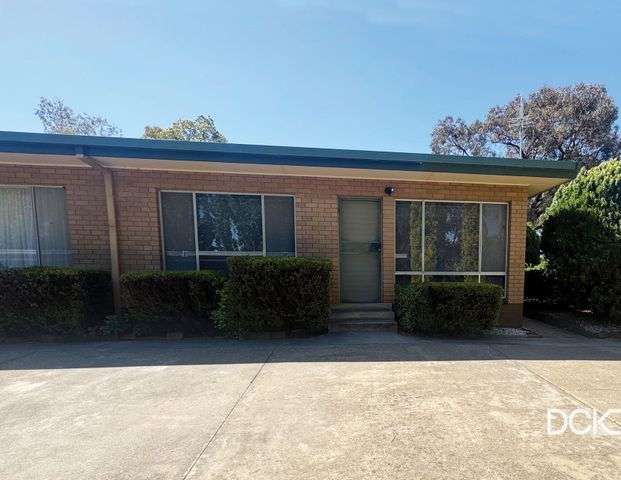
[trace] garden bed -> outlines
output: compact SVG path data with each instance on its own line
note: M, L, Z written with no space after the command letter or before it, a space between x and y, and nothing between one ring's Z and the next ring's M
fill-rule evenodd
M525 328L500 327L496 327L496 328L486 331L484 335L494 337L513 338L541 338L541 335L534 332Z

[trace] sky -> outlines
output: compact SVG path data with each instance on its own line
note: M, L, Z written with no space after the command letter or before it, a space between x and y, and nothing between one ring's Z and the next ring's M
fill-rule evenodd
M58 97L77 112L101 115L122 129L124 137L141 137L145 125L167 126L177 119L209 114L229 142L259 144L422 152L429 152L430 135L435 123L448 114L470 120L484 117L489 107L506 102L519 93L527 94L544 85L559 87L582 82L604 84L617 104L621 106L621 79L617 35L621 9L619 0L513 0L215 0L0 0L0 130L42 132L42 127L34 112L40 97Z

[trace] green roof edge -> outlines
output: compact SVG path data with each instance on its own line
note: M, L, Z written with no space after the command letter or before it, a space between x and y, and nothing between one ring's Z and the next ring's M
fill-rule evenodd
M70 155L82 153L96 157L115 157L141 159L202 161L344 168L352 168L454 173L543 177L569 179L574 178L580 166L572 161L537 160L496 157L480 157L377 151L222 143L211 143L114 137L101 137L0 131L0 152L58 155Z

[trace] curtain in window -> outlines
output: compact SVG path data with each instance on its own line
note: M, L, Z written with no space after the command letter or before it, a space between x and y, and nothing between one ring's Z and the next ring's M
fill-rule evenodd
M56 266L71 266L71 255L65 191L63 188L52 188L34 187L37 225L41 265Z
M37 249L37 244L34 207L31 188L0 188L0 265L4 267L24 267L38 265L39 261Z

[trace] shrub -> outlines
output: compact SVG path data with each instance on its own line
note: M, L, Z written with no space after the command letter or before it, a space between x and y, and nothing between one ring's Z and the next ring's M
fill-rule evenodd
M123 312L130 318L135 332L144 335L156 335L169 332L206 333L211 324L211 314L218 306L219 294L224 282L224 277L218 272L208 271L166 271L125 273L121 277L121 300Z
M102 322L105 315L113 312L110 273L103 271L53 267L32 267L21 269L0 269L0 333L7 335L28 336L45 334L56 335L74 335L83 333Z
M111 336L117 336L132 333L133 331L133 325L130 318L126 315L122 314L107 315L101 325L89 329L89 333L93 336L97 337L104 336L104 337Z
M614 231L617 235L621 233L621 160L613 159L588 170L583 168L574 180L568 184L561 186L555 195L551 205L546 212L546 216L551 216L562 210L569 210L590 213L604 225Z
M616 323L621 324L621 245L617 244L612 248L610 256L610 260L601 270L598 284L593 287L591 294L591 303L593 311L599 318Z
M331 263L326 259L297 257L232 257L228 259L229 280L223 292L221 308L217 316L217 324L229 336L241 336L250 332L279 331L290 331L296 328L312 330L321 330L327 328L330 312L330 293Z
M554 286L554 281L547 266L547 262L545 260L536 265L528 266L525 269L525 274L524 297L528 300L535 300L551 304L556 303L558 295Z
M548 215L543 225L543 231L541 247L548 264L549 277L553 279L555 289L562 303L579 308L588 308L590 304L591 292L594 286L600 283L602 269L611 261L611 251L617 241L613 232L598 219L592 212L570 209L557 209L552 214Z
M599 316L613 320L620 317L619 293L621 289L621 263L618 259L621 248L621 161L611 160L589 170L582 169L578 177L567 185L560 187L544 219L541 248L548 262L550 278L554 280L560 301L565 305L580 308L592 308Z
M408 332L417 331L455 335L475 335L495 327L498 321L502 299L502 288L496 285L479 283L437 283L428 282L420 284L414 284L400 288L397 292L396 311L397 320L401 329Z
M541 238L534 226L531 222L528 222L526 229L526 265L538 265L541 260L541 255L540 251L541 247Z

